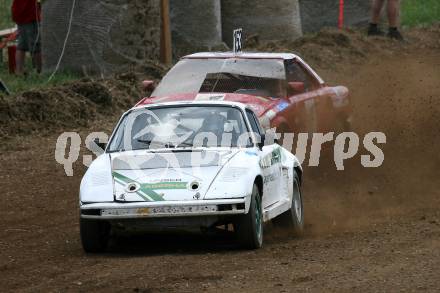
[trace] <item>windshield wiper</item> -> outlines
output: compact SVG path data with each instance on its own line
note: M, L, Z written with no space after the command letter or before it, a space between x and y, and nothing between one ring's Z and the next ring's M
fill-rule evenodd
M146 144L148 147L149 149L150 147L153 142L155 143L159 143L161 142L156 142L152 140L149 140L137 139L138 142ZM172 143L161 143L161 145L163 144L163 147L166 148L175 148L175 147Z
M191 147L193 147L193 145L192 143L184 142L179 143L176 145L171 142L167 142L169 143L163 143L164 148L176 148L180 146ZM137 139L138 142L146 144L149 146L153 143L153 142L154 141L150 140Z
M171 142L169 142L165 144L165 148L177 148L181 146L189 147L193 147L193 144L188 142L182 142L175 144Z
M183 142L179 143L178 146L180 146L193 147L194 146L193 143Z
M108 150L107 153L113 153L119 152L123 152L127 151L123 148L119 149L113 150Z
M146 144L149 146L152 142L152 140L149 140L137 139L138 142Z

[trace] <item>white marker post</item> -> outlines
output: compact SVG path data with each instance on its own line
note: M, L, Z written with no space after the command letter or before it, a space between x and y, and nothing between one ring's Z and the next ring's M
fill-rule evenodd
M241 53L242 51L242 31L244 31L240 28L233 31L233 52L236 53Z

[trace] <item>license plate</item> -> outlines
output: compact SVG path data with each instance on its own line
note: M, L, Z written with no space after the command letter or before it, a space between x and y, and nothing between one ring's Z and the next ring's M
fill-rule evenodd
M151 213L154 214L173 214L190 213L211 212L217 211L217 206L213 205L207 206L202 205L200 206L170 206L156 207L150 208Z
M101 213L102 216L125 216L136 215L140 216L155 215L161 215L184 214L188 214L206 212L213 212L218 211L218 207L215 205L201 205L197 206L166 206L156 207L140 208L118 209L103 209Z

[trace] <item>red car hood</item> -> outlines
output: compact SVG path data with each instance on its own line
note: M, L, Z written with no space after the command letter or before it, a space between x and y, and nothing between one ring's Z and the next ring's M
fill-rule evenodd
M144 98L135 106L140 106L152 104L171 102L184 101L212 101L219 100L224 101L239 102L247 105L259 116L263 115L265 112L275 106L281 99L269 98L263 97L243 94L227 93L191 93L189 94L179 94L171 95L164 97L152 97Z

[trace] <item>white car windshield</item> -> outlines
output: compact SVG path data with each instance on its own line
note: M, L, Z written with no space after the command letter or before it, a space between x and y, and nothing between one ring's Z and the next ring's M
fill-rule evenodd
M200 93L233 93L269 97L280 97L285 95L285 85L286 77L284 63L282 60L274 59L243 59L239 58L225 59L219 59L210 58L206 59L184 59L177 63L166 75L152 94L153 97L163 97L177 94Z
M196 106L198 105L188 106L166 106L148 109L144 108L134 110L125 115L115 132L107 150L109 152L148 149L171 148L214 147L244 147L248 146L249 142L248 130L244 121L242 111L236 107L230 106Z

